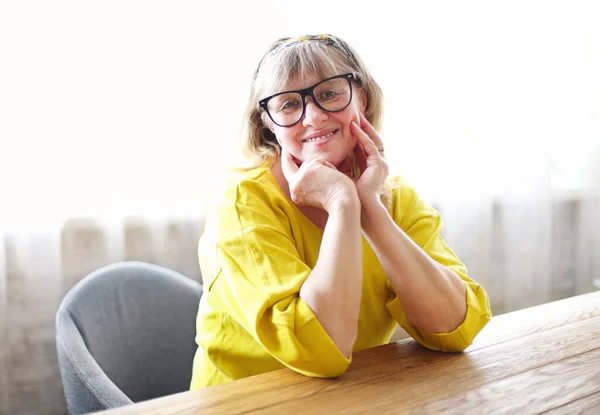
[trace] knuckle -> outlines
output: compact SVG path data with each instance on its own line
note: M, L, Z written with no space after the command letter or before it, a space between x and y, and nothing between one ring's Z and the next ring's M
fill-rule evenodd
M298 190L300 189L294 188L290 193L291 198L293 202L298 203L302 198L302 193Z

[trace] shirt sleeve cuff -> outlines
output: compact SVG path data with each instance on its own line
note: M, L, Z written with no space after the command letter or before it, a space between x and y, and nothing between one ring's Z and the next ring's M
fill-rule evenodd
M429 333L421 331L410 324L399 300L396 295L387 305L390 312L398 322L403 329L417 341L424 346L432 350L457 352L466 349L473 341L475 337L491 318L491 314L488 307L482 307L481 304L488 304L487 296L482 288L478 284L474 288L465 282L466 290L467 312L464 320L456 329L448 333Z
M304 301L300 299L297 306L297 322L301 324L296 326L296 337L299 343L305 347L313 359L307 362L299 362L295 370L307 376L327 378L336 377L342 375L351 363L352 357L348 358L342 354L325 330L310 308Z

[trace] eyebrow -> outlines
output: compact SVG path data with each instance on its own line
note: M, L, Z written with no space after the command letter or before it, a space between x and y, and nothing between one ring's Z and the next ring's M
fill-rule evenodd
M305 88L289 89L282 90L281 92L276 92L273 94L271 94L271 96L283 93L290 92L297 92L304 91L308 89L312 88L316 85L329 78L337 76L338 75L329 75L331 76L326 76L314 83Z

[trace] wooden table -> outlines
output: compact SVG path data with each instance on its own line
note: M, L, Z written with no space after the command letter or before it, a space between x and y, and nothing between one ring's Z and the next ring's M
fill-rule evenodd
M546 411L553 413L600 413L600 291L494 317L464 353L442 353L426 350L410 339L358 352L347 372L338 379L316 379L306 377L285 369L191 392L186 392L114 410L109 414L256 413L328 413L341 412L378 414L383 413L538 413Z

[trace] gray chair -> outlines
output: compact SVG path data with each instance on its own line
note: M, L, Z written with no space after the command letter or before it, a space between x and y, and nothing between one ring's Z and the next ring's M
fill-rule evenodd
M77 414L113 408L188 390L190 384L193 359L195 352L195 321L202 289L200 284L175 272L158 266L137 262L124 262L102 268L85 277L72 288L62 301L56 316L56 336L59 365L69 413Z

